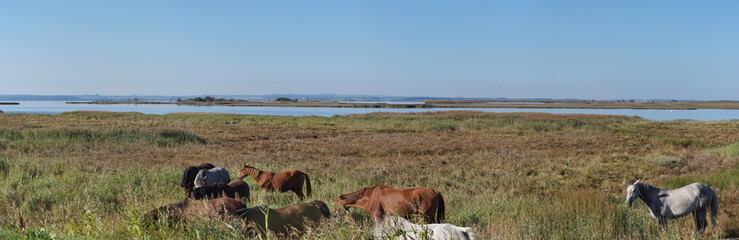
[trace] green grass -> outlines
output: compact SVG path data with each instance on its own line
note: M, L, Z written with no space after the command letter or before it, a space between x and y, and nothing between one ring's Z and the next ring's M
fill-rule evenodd
M667 180L661 184L661 186L672 189L673 188L677 188L696 182L700 182L709 186L710 187L717 187L720 189L727 189L733 186L739 186L739 165L736 165L724 171L719 172L705 176L698 175L688 176L683 176L677 177Z
M306 234L305 239L368 239L372 221L362 209L349 210L352 221L347 221L335 201L339 195L378 183L399 187L432 187L443 193L447 207L447 221L457 225L473 227L481 239L668 239L692 237L692 223L688 218L672 221L668 229L662 229L650 218L644 203L638 202L630 209L623 206L625 181L640 178L657 186L673 188L697 181L717 188L722 200L719 229L705 234L708 239L732 235L739 227L728 215L739 212L732 199L739 199L736 182L739 178L736 121L705 122L684 121L654 122L636 118L601 116L541 114L494 114L471 112L354 115L330 117L290 117L223 114L185 114L149 115L134 113L75 112L56 115L12 114L0 115L0 202L7 207L0 209L0 238L47 239L53 236L65 239L233 239L244 235L242 226L232 222L208 219L171 225L163 224L147 227L140 223L141 216L156 207L183 200L184 194L178 185L184 166L208 162L227 168L234 177L242 164L249 163L264 170L279 171L295 168L310 174L314 191L309 201L320 200L328 204L334 216ZM293 193L262 192L253 180L245 179L251 186L252 200L248 205L265 205L276 208L298 203ZM19 213L23 217L25 229L20 229Z
M738 157L739 155L739 142L736 142L732 144L714 149L713 148L713 153L717 155L717 156L726 157Z

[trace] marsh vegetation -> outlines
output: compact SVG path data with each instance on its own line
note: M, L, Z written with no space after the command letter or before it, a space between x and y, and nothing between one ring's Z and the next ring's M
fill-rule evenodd
M292 117L216 114L181 114L151 115L135 113L73 112L53 115L31 114L0 114L0 204L0 238L27 238L150 239L169 238L228 239L242 236L239 227L216 219L146 228L139 221L144 213L157 207L182 200L185 195L178 184L185 166L209 162L228 169L234 177L244 163L269 171L299 169L311 175L313 194L306 201L320 200L327 203L334 216L302 236L306 239L362 239L370 237L371 218L364 212L355 208L349 211L353 221L347 221L336 201L338 196L364 187L385 184L398 188L421 187L433 188L443 193L446 203L446 221L456 225L473 227L480 239L668 239L694 236L694 225L690 217L670 221L668 228L662 229L639 200L631 209L624 206L626 181L638 179L659 187L676 188L699 180L717 192L720 203L718 226L702 234L705 238L739 237L739 121L651 121L630 117L520 113L463 112L389 114L385 113L328 117ZM259 191L256 182L246 179L252 190L250 207L261 204L277 208L297 203L296 194Z

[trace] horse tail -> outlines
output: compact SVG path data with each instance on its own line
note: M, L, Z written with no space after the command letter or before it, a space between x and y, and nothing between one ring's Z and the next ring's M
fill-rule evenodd
M330 211L326 204L324 202L316 200L317 201L313 201L313 202L320 210L323 216L329 218L331 214L330 215Z
M445 205L443 197L440 193L438 194L439 198L439 204L437 210L437 217L436 221L439 223L443 222L445 218Z
M719 205L717 194L714 191L711 200L711 207L710 205L711 211L711 222L713 226L716 226L716 221Z
M310 179L308 174L303 173L306 184L307 190L307 196L310 197L311 197L311 193L312 191Z

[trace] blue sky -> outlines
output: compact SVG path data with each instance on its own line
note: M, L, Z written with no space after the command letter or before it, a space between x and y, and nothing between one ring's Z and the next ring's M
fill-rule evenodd
M457 1L284 1L279 4L269 1L0 1L0 94L154 94L158 95L291 93L296 94L373 94L405 96L614 99L649 98L739 100L739 1L467 1L462 4Z

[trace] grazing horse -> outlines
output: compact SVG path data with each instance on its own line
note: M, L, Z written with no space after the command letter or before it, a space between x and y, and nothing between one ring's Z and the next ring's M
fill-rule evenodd
M197 166L188 166L184 171L180 184L182 188L189 189L193 189L194 185L195 178L199 171L203 169L211 169L215 167L213 164L209 163L204 163Z
M351 207L355 207L363 209L378 223L382 222L383 218L387 215L406 217L412 214L421 214L426 223L435 223L443 221L445 214L445 209L443 197L439 192L433 189L427 188L394 189L388 186L382 185L366 188L339 196L338 203L345 209Z
M237 177L242 179L247 176L250 176L257 182L261 189L282 192L292 191L297 194L301 202L305 196L302 191L304 180L307 190L307 195L311 197L311 185L309 176L301 171L295 169L276 173L275 172L263 171L252 166L244 164L237 176Z
M310 223L315 224L323 218L330 218L330 212L326 204L320 201L314 201L309 203L300 203L277 209L272 209L262 206L241 209L230 213L230 214L238 216L250 223L254 224L258 227L261 234L263 234L268 230L279 235L289 235L293 229L298 235L302 234L306 229L306 224Z
M143 217L142 222L148 224L163 219L174 222L196 218L208 218L221 217L225 216L227 212L232 212L247 207L239 201L232 198L224 197L211 200L205 202L193 203L186 199L183 201L162 206L147 213Z
M210 185L220 183L228 183L230 180L230 176L229 172L225 169L220 167L215 167L210 169L201 169L197 174L194 181L194 187L199 188L206 185Z
M235 179L227 184L221 183L211 185L207 185L191 190L186 190L186 197L191 198L197 199L201 199L205 198L212 199L221 197L224 194L231 198L245 198L248 202L250 197L249 186L241 179Z
M709 207L711 210L711 217L712 225L715 227L718 208L718 199L716 193L709 187L701 183L693 183L677 189L671 190L663 188L657 188L642 182L637 181L629 185L626 190L627 195L625 204L630 207L634 201L638 198L642 199L649 208L651 216L659 222L664 227L667 223L667 219L674 218L678 218L692 213L696 224L696 231L702 232L705 228L707 224L707 212Z
M376 225L373 231L373 235L375 239L422 239L445 240L473 240L477 239L473 229L469 227L459 227L448 223L436 224L422 224L424 225L415 224L401 217L394 216L385 218L382 223Z

